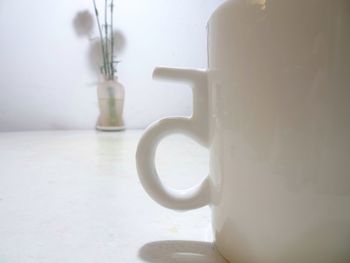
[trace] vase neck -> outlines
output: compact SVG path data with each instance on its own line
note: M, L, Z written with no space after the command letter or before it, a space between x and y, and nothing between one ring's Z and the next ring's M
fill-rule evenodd
M117 82L118 80L118 76L114 76L111 78L104 76L102 78L103 83L104 82L115 82L113 81Z

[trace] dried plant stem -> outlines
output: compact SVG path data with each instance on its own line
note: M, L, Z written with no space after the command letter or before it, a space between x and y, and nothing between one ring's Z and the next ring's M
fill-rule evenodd
M114 75L115 73L114 64L114 35L113 18L114 0L112 0L111 3L110 7L111 21L111 55L110 66L112 70L112 74Z
M99 19L99 15L95 0L93 0L93 2L95 13L97 23L100 37L101 41L103 38L103 36L101 26ZM103 74L107 74L106 61L105 54L106 54L103 43L102 41L101 45L102 53L103 65L102 70L103 68Z
M107 75L110 80L111 77L110 67L109 56L109 52L108 41L109 43L108 34L108 17L107 8L108 4L107 1L109 0L105 0L105 14L104 12L105 18L105 42L104 40L105 46L106 55L107 71Z
M114 61L114 46L115 42L114 31L114 22L113 18L114 8L114 0L105 0L104 3L105 4L104 9L104 23L101 27L98 9L96 4L96 0L93 0L93 4L95 9L95 13L100 37L102 57L103 61L103 65L101 67L101 72L106 79L113 79L116 72L116 66L119 61ZM108 3L110 3L110 8L108 11ZM111 20L109 25L108 20Z

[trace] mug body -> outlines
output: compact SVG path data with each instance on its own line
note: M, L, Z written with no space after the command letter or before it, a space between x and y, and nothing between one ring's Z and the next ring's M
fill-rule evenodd
M223 256L232 262L267 263L350 263L350 1L344 0L237 0L227 2L214 13L208 24L210 155L210 173L213 220L216 246Z

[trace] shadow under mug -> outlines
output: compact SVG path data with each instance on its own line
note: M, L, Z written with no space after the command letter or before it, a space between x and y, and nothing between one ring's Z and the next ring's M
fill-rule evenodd
M153 263L179 263L177 262L186 263L227 263L216 251L212 244L213 243L195 241L181 240L167 240L163 241L158 241L145 244L139 251L139 257L146 262Z

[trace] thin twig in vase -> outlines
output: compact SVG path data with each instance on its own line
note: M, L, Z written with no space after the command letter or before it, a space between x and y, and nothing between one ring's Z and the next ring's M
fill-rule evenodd
M99 19L99 15L95 0L93 0L94 9L95 11L95 15L98 27L100 38L102 41L103 39L103 38L101 26ZM105 53L103 42L101 44L101 50L103 62L102 70L102 74L107 74L106 62Z
M112 0L111 3L110 7L111 21L111 55L110 66L112 70L112 73L113 77L116 71L114 67L114 62L113 64L114 58L114 33L113 20L113 16L114 0Z
M103 65L101 67L101 72L105 79L114 80L114 76L117 71L116 67L119 61L114 61L114 46L115 42L114 31L114 22L113 18L114 8L114 0L105 0L104 3L105 4L104 9L104 23L101 27L99 16L99 13L96 4L96 0L93 0L94 7L95 9L95 13L99 31L101 45L101 49L103 61ZM108 10L108 6L108 2L110 2L110 9ZM108 22L109 18L110 19L110 25ZM108 11L110 12L110 18L109 16Z
M107 0L105 0L105 14L104 12L105 19L105 23L104 27L105 31L105 42L104 40L105 46L106 57L107 69L107 76L109 80L111 74L110 74L109 57L108 39L108 27L107 10Z

